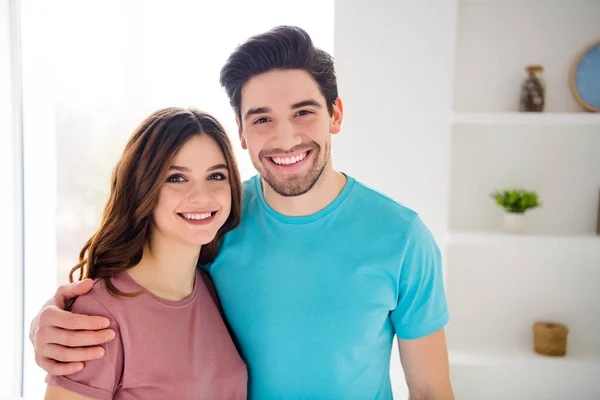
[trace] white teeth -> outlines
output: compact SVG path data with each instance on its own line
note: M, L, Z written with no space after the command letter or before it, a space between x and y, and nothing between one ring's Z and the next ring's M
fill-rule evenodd
M205 213L201 214L182 214L184 218L191 220L201 220L209 218L212 214L213 213Z
M289 165L294 164L302 160L306 157L307 153L308 152L306 152L299 155L292 157L283 157L285 158L276 157L272 158L272 159L275 164L282 165Z

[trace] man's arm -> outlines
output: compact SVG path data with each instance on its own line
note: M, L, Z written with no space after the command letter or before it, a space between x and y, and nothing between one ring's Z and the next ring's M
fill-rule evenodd
M52 385L48 385L44 400L94 400L93 398L87 397L70 391L61 387Z
M29 337L34 347L36 363L50 375L69 375L84 369L83 361L98 359L104 355L104 349L100 345L109 341L115 337L115 332L111 329L106 329L109 325L109 320L103 317L81 315L65 311L69 302L76 297L89 291L94 284L90 279L59 287L54 297L47 302L31 323Z
M443 328L431 334L417 339L408 340L398 339L400 356L406 379L409 390L409 400L454 400L454 396L449 375L449 365L447 348L444 330Z
M398 302L395 309L391 311L391 318L398 340L401 360L409 390L411 400L453 400L454 396L450 382L448 354L444 330L449 320L449 315L443 279L441 252L431 232L420 219L415 219L405 240L405 245L398 283Z

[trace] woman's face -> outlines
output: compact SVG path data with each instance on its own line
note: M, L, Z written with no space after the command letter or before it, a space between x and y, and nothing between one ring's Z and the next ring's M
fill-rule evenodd
M226 221L231 211L231 190L226 160L217 142L205 133L193 137L186 142L174 158L165 177L153 215L154 225L153 229L157 229L161 235L192 245L203 245L212 241L220 228Z

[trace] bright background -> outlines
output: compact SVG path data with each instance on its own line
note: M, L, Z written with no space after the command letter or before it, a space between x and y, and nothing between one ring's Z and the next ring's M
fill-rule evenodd
M600 184L600 114L584 113L569 90L569 71L582 50L600 37L600 0L309 0L299 3L265 0L204 2L194 0L150 1L0 0L0 169L7 177L0 191L0 250L3 276L0 285L0 399L41 399L44 374L35 364L27 334L31 320L74 265L80 248L97 226L108 188L110 173L130 133L142 119L157 108L169 105L194 106L209 111L221 120L237 145L234 117L218 81L219 70L232 50L250 36L284 23L305 27L319 47L333 53L345 112L342 134L333 137L333 165L419 212L441 246L451 319L448 332L452 380L458 400L600 399L600 319L600 237L596 234ZM493 190L516 187L537 191L545 206L527 213L523 234L506 233L502 212L488 196ZM532 323L548 319L570 327L567 358L545 358L532 351ZM547 91L546 113L524 114L517 112L519 92L527 64L543 64ZM391 378L396 399L408 397L396 348L392 356ZM236 146L243 179L255 173L246 154Z

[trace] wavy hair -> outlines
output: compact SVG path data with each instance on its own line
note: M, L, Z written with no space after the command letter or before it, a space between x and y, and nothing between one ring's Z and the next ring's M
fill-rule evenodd
M79 263L72 268L69 275L69 281L74 282L74 272L79 272L78 280L103 278L109 293L129 297L137 295L118 290L109 278L138 264L142 257L144 247L149 239L151 220L165 176L172 161L176 154L189 139L197 135L208 135L217 142L226 160L231 188L231 210L229 216L212 241L201 248L198 264L212 263L217 254L219 240L228 232L236 227L240 220L242 186L239 172L230 141L222 125L212 115L193 109L173 107L158 110L145 119L136 129L130 138L119 161L113 171L111 188L109 198L105 206L100 226L96 233L86 242L79 254Z

